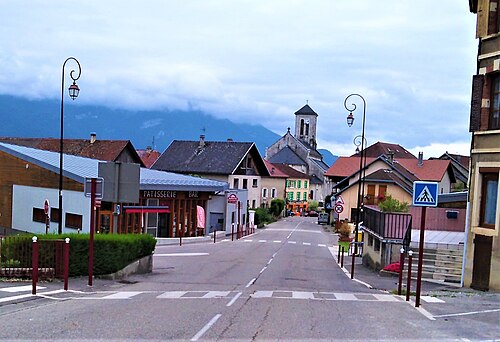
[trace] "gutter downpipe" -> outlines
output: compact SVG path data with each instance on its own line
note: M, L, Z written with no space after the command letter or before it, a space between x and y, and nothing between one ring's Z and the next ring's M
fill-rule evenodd
M468 200L466 210L465 229L465 233L464 237L465 237L463 253L461 276L460 287L464 287L464 281L465 271L467 256L467 248L468 240L470 229L469 225L470 223L470 203Z

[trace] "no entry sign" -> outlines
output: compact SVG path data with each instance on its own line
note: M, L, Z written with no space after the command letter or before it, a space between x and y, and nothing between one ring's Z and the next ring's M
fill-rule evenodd
M46 215L48 215L50 208L50 207L48 199L45 199L44 204L44 211Z

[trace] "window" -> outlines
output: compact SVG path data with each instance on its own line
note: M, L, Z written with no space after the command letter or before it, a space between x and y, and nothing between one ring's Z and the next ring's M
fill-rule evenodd
M307 201L308 193L307 192L303 192L303 201Z
M289 201L293 201L293 192L287 192L287 198Z
M256 208L256 200L252 200L252 208Z
M50 213L50 218L51 222L59 222L59 209L57 208L51 208Z
M488 127L491 130L496 129L500 129L500 76L498 76L493 79L492 90L492 95L490 113Z
M482 179L481 198L480 215L480 226L487 228L495 228L496 213L498 196L498 172L486 173L481 173Z
M368 246L373 246L373 240L374 240L372 235L370 234L368 234Z
M296 181L294 180L289 180L288 183L287 187L290 188L295 188L296 186Z
M38 222L45 223L46 216L44 210L45 209L37 208L33 208L33 220L34 222Z
M301 197L301 193L299 192L297 192L296 195L296 200L299 201L300 201Z
M304 188L308 188L308 181L304 181Z
M375 238L374 251L380 251L380 240L376 239Z
M237 178L236 177L233 181L233 187L234 189L238 189L239 187L239 179Z
M271 196L272 198L276 198L277 197L276 194L276 188L272 188L271 191Z
M262 191L262 196L263 198L267 198L268 196L268 190L267 188L263 188Z
M65 221L65 225L67 228L82 229L82 215L69 213L66 213Z
M252 186L253 188L257 188L258 186L258 181L257 179L253 179L252 182Z
M243 189L248 189L248 179L243 179Z
M298 180L297 183L297 188L301 188L301 180Z
M147 216L147 227L157 227L158 219L158 214L156 213L148 213ZM157 199L148 199L147 201L147 205L152 206L158 206L159 204L159 200Z

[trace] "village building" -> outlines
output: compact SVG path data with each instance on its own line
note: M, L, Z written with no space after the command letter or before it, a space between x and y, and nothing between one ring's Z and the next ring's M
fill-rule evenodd
M263 160L269 173L269 176L263 176L261 180L262 182L262 192L261 207L269 208L272 200L277 199L285 200L286 192L286 186L288 175L281 171L278 167L271 163L266 160Z
M267 148L265 159L274 164L285 164L309 176L308 185L309 193L307 199L323 202L327 190L324 185L324 173L328 170L328 166L323 160L323 156L317 149L317 143L316 136L318 114L307 104L295 113L295 133L292 134L289 127L286 133L273 144Z

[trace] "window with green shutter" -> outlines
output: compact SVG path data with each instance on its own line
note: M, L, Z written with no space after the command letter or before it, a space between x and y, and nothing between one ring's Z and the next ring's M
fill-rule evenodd
M301 188L301 180L298 180L297 183L297 188Z
M304 181L304 188L308 188L308 181Z

